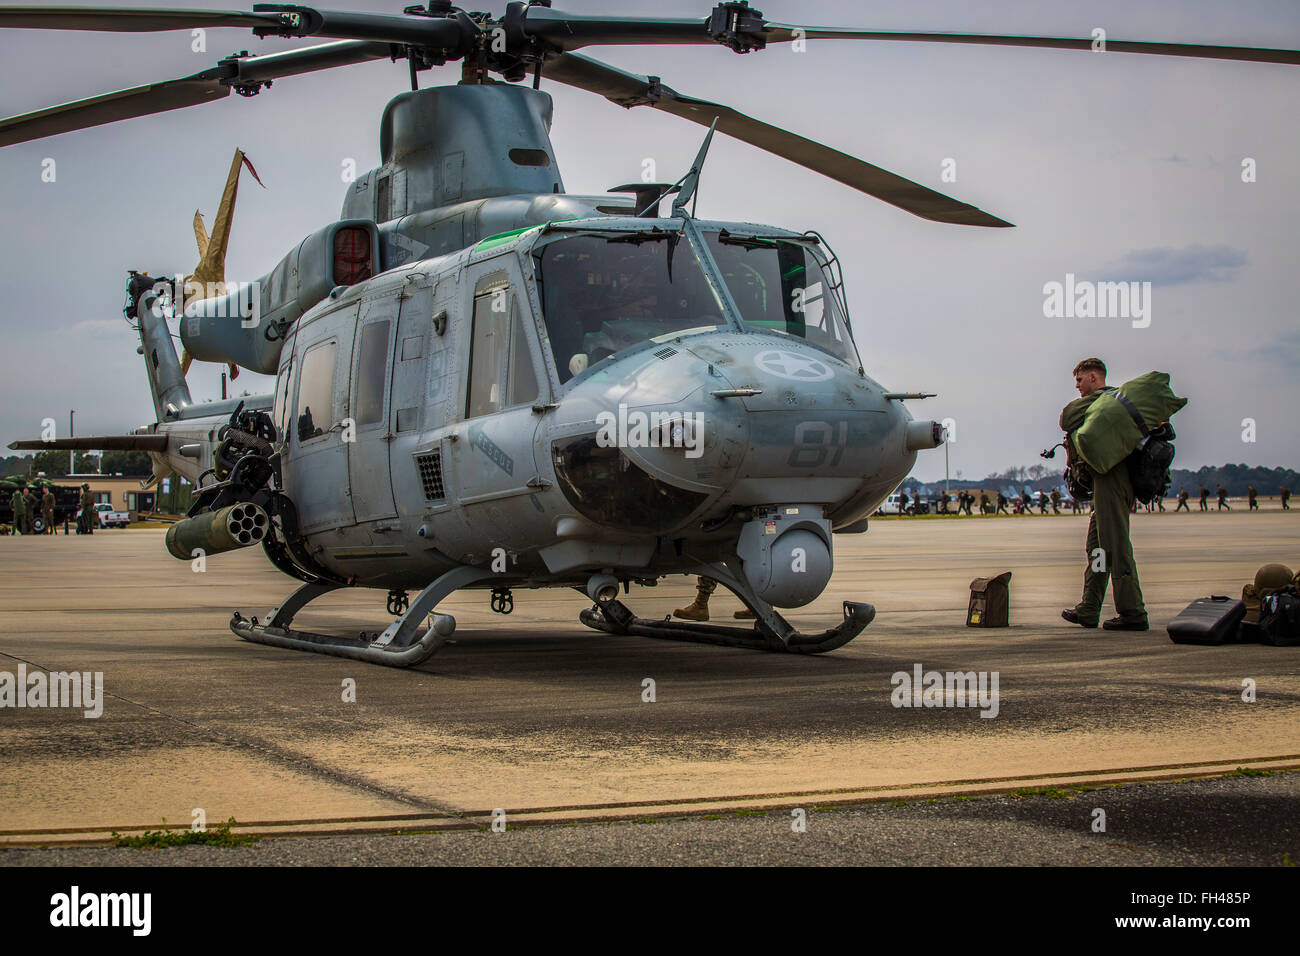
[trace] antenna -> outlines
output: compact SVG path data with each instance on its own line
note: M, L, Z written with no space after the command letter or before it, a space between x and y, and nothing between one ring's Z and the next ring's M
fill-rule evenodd
M681 189L673 203L673 216L681 215L685 216L685 205L691 199L697 188L701 169L703 165L715 130L718 122L716 115L713 121L689 172L683 179Z

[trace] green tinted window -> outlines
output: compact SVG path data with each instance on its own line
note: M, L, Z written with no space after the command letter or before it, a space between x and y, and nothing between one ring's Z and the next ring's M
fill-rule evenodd
M812 248L804 243L781 239L731 236L724 233L707 233L707 242L746 325L801 338L828 351L853 366L859 366L858 357L827 276Z

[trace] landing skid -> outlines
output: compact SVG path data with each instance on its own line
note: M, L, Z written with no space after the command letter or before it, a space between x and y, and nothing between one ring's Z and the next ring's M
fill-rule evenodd
M733 591L756 616L753 628L747 628L674 621L668 618L661 620L639 618L617 599L595 605L581 612L579 618L584 625L613 634L632 634L654 638L746 648L775 652L813 654L834 650L850 642L870 624L876 613L873 605L846 601L843 605L843 620L836 626L816 634L805 634L796 630L767 603L756 596L744 578L731 567L732 561L707 564L700 571Z
M289 626L294 616L309 602L344 585L328 582L308 583L299 588L278 608L264 624L242 617L236 610L230 624L231 630L245 640L277 647L332 655L392 667L408 667L418 665L431 657L455 630L455 619L449 615L432 613L437 604L455 590L488 576L492 572L472 567L459 567L440 576L419 594L401 616L382 632L362 632L354 638L294 630ZM420 625L429 614L433 614L432 626L423 630Z
M874 619L875 609L872 605L853 602L844 602L844 620L835 627L816 634L805 634L794 629L775 611L769 611L770 623L758 618L753 629L663 620L638 618L621 602L614 600L582 611L579 616L581 622L589 627L615 634L631 634L655 638L790 653L813 654L834 650L850 642Z

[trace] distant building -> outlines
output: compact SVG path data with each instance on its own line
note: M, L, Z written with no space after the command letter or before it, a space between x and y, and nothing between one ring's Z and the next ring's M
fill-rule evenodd
M92 474L74 475L50 478L55 484L79 486L84 483L88 484L96 502L110 504L114 510L130 512L131 520L136 520L140 512L150 512L155 510L158 498L157 487L142 492L139 484L148 476L131 476Z

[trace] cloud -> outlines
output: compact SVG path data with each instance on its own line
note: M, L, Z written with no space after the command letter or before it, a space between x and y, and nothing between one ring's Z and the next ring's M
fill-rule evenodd
M1300 329L1291 329L1279 335L1269 344L1256 348L1247 354L1247 358L1256 361L1276 363L1293 370L1300 370Z
M1167 286L1200 282L1223 282L1235 279L1238 269L1245 265L1247 257L1243 251L1224 244L1209 246L1195 244L1179 249L1161 247L1132 251L1109 263L1090 279L1111 281L1149 281L1155 284Z

